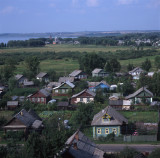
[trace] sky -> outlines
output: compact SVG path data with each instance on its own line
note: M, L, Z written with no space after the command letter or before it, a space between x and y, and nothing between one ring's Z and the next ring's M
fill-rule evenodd
M0 0L0 33L34 33L57 32L65 32L88 31L112 31L135 30L160 30L160 0Z

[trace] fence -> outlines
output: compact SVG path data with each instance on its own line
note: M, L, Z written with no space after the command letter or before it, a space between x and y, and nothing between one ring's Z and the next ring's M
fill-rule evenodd
M157 135L144 135L134 136L130 135L128 136L124 136L123 139L124 142L152 142L157 141Z

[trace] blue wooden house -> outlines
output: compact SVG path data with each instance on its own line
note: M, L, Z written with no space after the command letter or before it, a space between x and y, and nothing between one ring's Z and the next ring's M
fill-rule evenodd
M100 81L102 82L88 82L88 86L90 91L96 92L98 90L102 90L104 92L110 89L110 85L104 81Z
M122 134L126 134L127 130L126 129L128 122L128 120L118 112L110 106L107 106L107 107L95 115L93 119L91 124L93 128L93 138L97 139L100 136L104 136L104 137L114 132L116 136L118 136Z

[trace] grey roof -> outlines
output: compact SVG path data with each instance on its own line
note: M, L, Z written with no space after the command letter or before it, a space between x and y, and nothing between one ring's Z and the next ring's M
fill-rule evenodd
M118 106L122 106L123 104L123 100L109 100L109 105L113 106L112 105Z
M89 89L86 89L82 91L77 94L74 95L70 98L74 98L77 97L85 92L93 96L94 98L96 95L97 94L93 92L88 90ZM85 97L87 97L86 95Z
M128 124L128 120L122 115L113 108L111 106L107 106L106 108L102 110L98 113L95 115L94 116L94 117L91 124L92 126L97 125L122 125L124 123ZM111 120L106 122L104 122L103 123L102 118L106 113L111 116Z
M34 84L34 82L32 81L28 81L23 83L25 87L26 86L33 86Z
M42 78L48 74L44 72L41 72L35 77Z
M74 84L68 81L66 82L61 84L61 85L54 88L52 89L56 89L62 86L66 83L67 84L72 88L76 87L75 86Z
M74 77L78 75L83 71L81 70L74 70L73 72L69 74L69 76Z
M40 92L41 93L47 97L50 96L50 93L44 89L41 89Z
M28 127L30 127L32 125L35 120L37 120L37 118L36 118L24 109L22 109L19 113L14 116L14 118L16 118L22 122L22 123Z
M94 73L98 73L102 71L103 69L96 68L91 72Z
M18 106L18 101L7 101L7 106Z
M38 120L35 120L32 125L32 128L37 129L41 127L43 127L42 121Z
M90 81L87 82L89 87L93 87L97 86L102 83L108 86L110 86L107 82L102 80L101 82L88 82Z
M58 81L60 83L64 83L68 81L72 83L73 81L74 83L74 77L60 77Z
M129 95L125 97L125 99L129 99L135 97L140 93L143 91L147 92L151 97L153 97L153 93L149 91L149 90L144 87L141 88L132 94Z
M131 73L132 73L136 71L144 72L144 70L142 68L138 67L137 67L132 70L128 72Z
M105 151L100 150L94 142L93 142L81 132L79 131L77 131L67 140L66 145L70 146L69 147L68 151L73 157L78 158L103 158L104 152ZM78 149L75 149L74 145L76 145Z
M68 107L69 103L65 101L63 102L58 102L57 106L60 107L65 107L63 106Z
M21 74L17 74L15 77L16 80L18 80L24 76Z
M14 101L18 100L18 96L11 96L12 101Z
M50 88L56 87L61 85L61 83L57 82L51 82L46 86L48 87L52 87Z

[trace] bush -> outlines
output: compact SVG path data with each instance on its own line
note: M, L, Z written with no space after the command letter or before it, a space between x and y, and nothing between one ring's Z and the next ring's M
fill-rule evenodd
M155 149L151 154L150 154L148 158L159 158L160 156L160 148Z
M139 155L139 152L132 148L129 148L127 147L123 149L120 153L119 157L122 158L135 158L133 157L137 155L138 153Z
M15 140L20 141L24 139L24 131L8 131L4 136L3 134L3 139L11 139Z
M105 136L100 136L98 139L102 142L113 142L115 139L115 134L113 133L108 134L105 138Z

